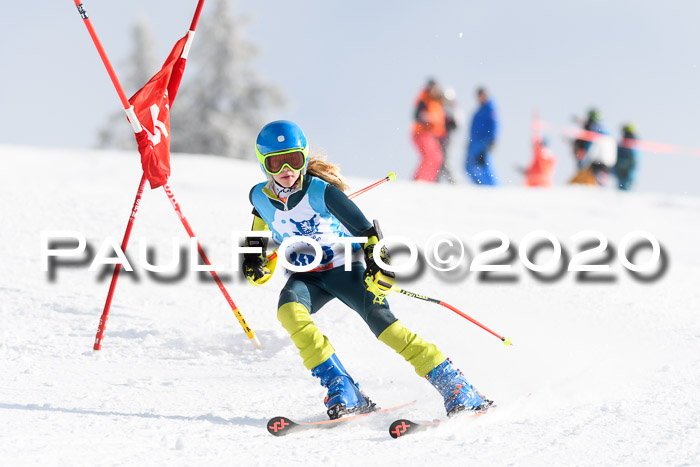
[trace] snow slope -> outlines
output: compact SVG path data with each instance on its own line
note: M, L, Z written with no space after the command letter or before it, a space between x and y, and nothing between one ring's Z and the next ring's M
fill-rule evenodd
M110 280L82 266L59 269L53 282L40 269L40 232L44 230L80 230L95 247L108 235L121 239L141 175L137 154L0 146L0 199L3 227L0 231L0 465L388 465L700 465L700 397L700 327L698 309L700 198L630 193L580 187L560 187L545 191L510 188L491 190L470 186L425 185L404 181L387 184L356 199L369 218L380 218L385 235L406 235L421 245L436 231L454 232L469 245L474 234L496 228L517 244L530 230L549 230L573 253L571 235L583 230L598 229L615 245L630 230L648 230L661 242L671 263L665 276L648 284L636 281L613 259L613 283L580 283L572 272L552 283L537 282L515 259L514 283L482 283L473 272L458 281L449 281L430 271L405 288L447 301L515 342L512 348L442 307L401 296L390 297L393 311L408 327L439 346L463 370L470 382L500 405L494 414L399 440L388 437L390 417L376 416L346 428L274 438L264 429L268 418L283 414L303 421L321 418L323 390L304 368L286 333L276 320L276 298L285 278L279 273L264 288L252 288L231 271L231 231L248 229L251 219L247 191L262 175L254 164L208 157L174 156L171 187L213 262L226 266L228 289L265 348L254 351L216 286L192 273L176 283L158 283L137 266L138 282L129 274L121 276L101 352L92 352L92 343ZM380 406L418 400L400 416L428 421L442 416L442 402L430 385L416 376L408 364L376 340L358 316L334 301L315 316L316 323L329 336L346 367ZM141 236L157 248L159 261L170 259L170 237L187 238L162 189L144 194L129 250L136 259ZM356 190L373 180L352 180Z

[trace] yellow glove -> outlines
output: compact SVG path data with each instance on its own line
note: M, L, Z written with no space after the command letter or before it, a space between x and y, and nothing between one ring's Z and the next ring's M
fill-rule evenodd
M375 261L375 254L379 254L382 261L386 264L390 264L390 257L385 246L378 252L375 251L375 246L378 241L378 237L374 235L369 237L367 242L363 246L365 255L366 269L364 273L364 279L365 287L377 297L382 297L392 292L394 288L395 276L394 272L382 269Z
M246 256L243 263L243 272L246 279L254 286L260 286L266 283L272 276L276 267L277 257L276 252L274 252L264 260L262 256Z

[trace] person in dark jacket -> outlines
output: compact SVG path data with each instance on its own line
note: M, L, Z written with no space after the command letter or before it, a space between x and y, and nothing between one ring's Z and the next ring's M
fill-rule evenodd
M622 132L623 140L618 144L617 161L613 170L618 180L618 188L622 190L630 190L636 176L636 172L639 155L639 151L635 146L635 141L638 139L634 126L630 123L623 125Z
M583 130L603 134L608 134L602 124L600 113L595 109L590 109L587 114L587 117L583 125ZM585 162L588 150L589 150L592 144L591 139L578 139L574 141L573 146L574 155L579 169L585 167Z
M499 184L490 159L490 155L497 138L498 130L498 122L494 104L484 88L478 88L477 95L480 105L473 117L470 132L470 138L467 151L466 168L467 175L477 184L495 186Z
M449 184L456 184L456 179L449 168L447 162L452 134L457 128L461 124L460 111L456 101L456 91L452 88L446 88L442 94L442 100L445 118L445 131L444 135L440 140L443 157L442 165L439 171L438 178L438 182L441 178L445 178Z
M577 163L578 171L570 183L578 183L598 185L606 185L610 173L615 164L617 156L616 143L609 135L608 131L602 121L600 113L595 109L590 109L582 129L581 136L573 142L573 150Z

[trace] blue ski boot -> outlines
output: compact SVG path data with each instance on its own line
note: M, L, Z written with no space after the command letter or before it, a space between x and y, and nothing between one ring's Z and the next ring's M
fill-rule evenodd
M466 410L477 412L481 412L487 410L494 402L484 399L467 381L459 369L453 367L451 361L448 359L429 372L426 378L440 393L443 397L447 416L450 417L461 411Z
M375 410L376 405L359 390L359 384L355 383L354 381L346 371L334 353L333 355L324 362L312 369L312 375L319 378L322 386L328 388L328 392L324 402L327 408L327 414L331 420L336 419L348 414L355 413L367 413Z

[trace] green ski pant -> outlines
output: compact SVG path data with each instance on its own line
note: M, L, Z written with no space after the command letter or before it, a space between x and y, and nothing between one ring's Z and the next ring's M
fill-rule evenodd
M389 346L411 364L419 376L424 377L435 367L446 360L445 356L432 344L406 329L392 314L384 297L378 298L365 289L362 279L364 268L362 263L357 262L352 264L352 271L345 271L341 266L330 270L292 274L280 295L277 318L290 335L302 358L306 369L312 369L327 360L335 351L327 337L320 332L311 319L311 315L333 298L338 298L359 314L379 340Z

